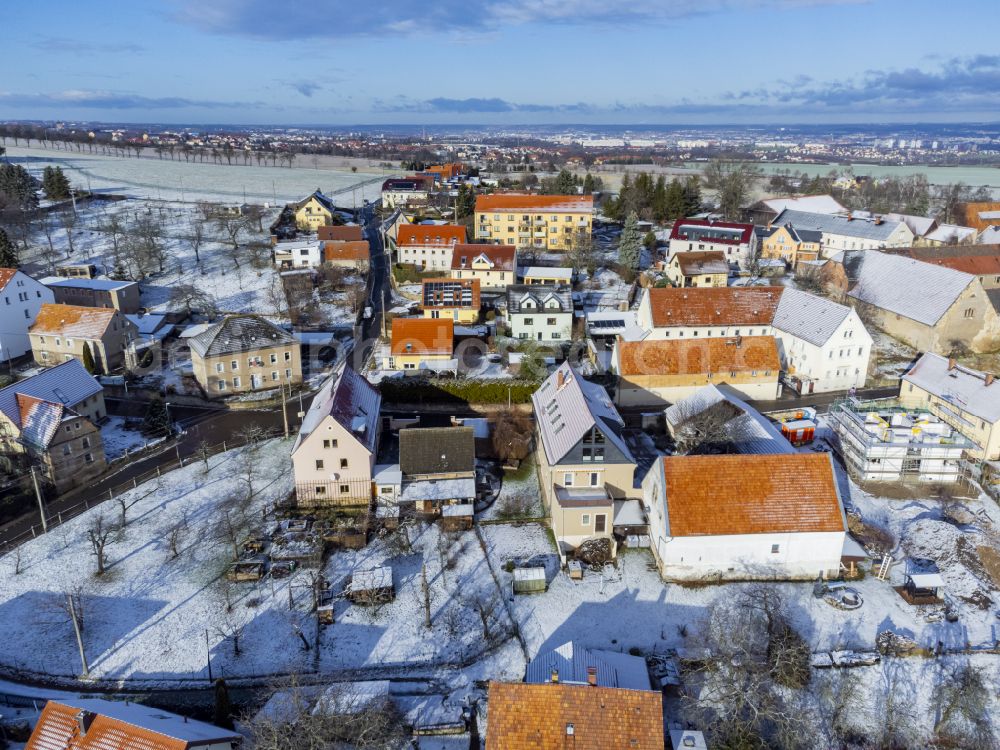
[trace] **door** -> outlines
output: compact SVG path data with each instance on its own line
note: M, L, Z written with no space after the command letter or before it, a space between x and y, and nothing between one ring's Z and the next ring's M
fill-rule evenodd
M251 377L251 385L252 389L259 389L262 385L262 376L259 374L252 374Z
M606 514L597 514L595 517L595 533L601 534L606 532Z
M537 339L538 341L542 341L543 340L543 336L542 332L538 332L537 335Z

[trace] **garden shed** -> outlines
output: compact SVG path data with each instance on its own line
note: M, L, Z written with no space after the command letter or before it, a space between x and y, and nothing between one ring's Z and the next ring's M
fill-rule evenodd
M395 593L393 584L392 569L388 565L370 569L358 571L353 574L347 586L346 595L354 604L375 604L393 601Z
M518 594L543 593L547 590L547 584L545 568L541 566L533 567L515 568L513 571L513 593Z

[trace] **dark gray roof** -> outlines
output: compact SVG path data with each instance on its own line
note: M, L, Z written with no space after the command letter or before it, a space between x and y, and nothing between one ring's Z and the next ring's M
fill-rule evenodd
M797 232L808 230L885 242L902 223L898 221L883 220L879 223L870 218L856 218L850 219L844 215L834 215L797 211L789 209L780 213L774 220L775 225L793 224Z
M189 340L191 350L203 358L251 351L297 342L292 334L264 319L254 315L236 315L226 317L223 321L212 326Z
M304 418L293 451L315 430L327 415L331 416L362 445L371 453L375 453L381 404L381 393L361 374L344 364L339 374L332 375L321 387Z
M16 424L20 425L20 411L15 397L20 394L52 403L73 407L88 398L102 392L103 388L97 380L87 372L78 359L71 359L57 366L43 370L38 374L0 389L0 410Z
M427 474L470 472L474 471L475 463L474 430L470 427L445 427L441 428L410 428L399 430L399 448L400 468L404 476Z
M507 297L508 313L512 314L534 312L543 312L547 310L551 312L573 312L572 291L569 286L516 284L507 287ZM546 308L547 303L554 298L559 303L559 309ZM536 307L529 309L521 309L530 300Z

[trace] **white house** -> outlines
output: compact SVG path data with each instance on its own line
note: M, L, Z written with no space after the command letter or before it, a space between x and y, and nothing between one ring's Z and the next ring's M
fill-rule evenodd
M719 222L697 219L679 219L674 224L669 239L667 260L669 261L679 252L689 253L702 252L721 252L730 267L746 270L751 264L757 253L758 240L753 224Z
M784 288L772 321L773 334L777 340L783 370L801 393L839 391L863 387L866 381L873 341L855 310L827 299L791 288Z
M280 268L317 268L323 263L323 243L317 240L292 240L279 242L273 247L274 259L274 264Z
M796 229L817 231L822 232L821 255L828 258L841 251L854 250L868 250L884 248L908 247L914 244L915 236L910 227L903 221L889 219L881 215L857 214L848 213L839 215L832 215L787 209L779 214L771 223L782 226L790 224Z
M573 312L572 292L569 287L545 285L512 285L507 288L507 316L512 338L558 343L572 341Z
M28 330L34 323L41 307L45 303L54 303L54 292L44 285L16 269L0 268L0 329L0 361L8 361L26 354L31 351Z
M643 480L642 489L654 557L663 578L670 580L709 581L747 579L811 579L838 576L848 526L829 453L796 453L772 455L738 455L671 456L658 458Z
M466 231L464 226L443 224L407 224L399 227L396 234L397 263L411 265L420 270L451 270L455 245L466 243Z
M773 336L777 341L781 367L799 390L805 393L844 390L865 385L872 347L872 339L855 311L850 307L788 287L727 287L723 288L652 288L645 290L637 312L638 324L649 332L646 340L765 336Z

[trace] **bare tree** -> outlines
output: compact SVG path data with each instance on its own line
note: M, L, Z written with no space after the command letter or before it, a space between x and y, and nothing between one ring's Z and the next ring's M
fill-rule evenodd
M495 419L491 440L493 450L497 457L504 461L515 460L522 460L527 457L531 450L532 434L532 426L531 421L527 414L512 409L498 412Z
M187 515L185 512L179 520L168 529L167 534L167 543L170 554L170 559L175 559L179 557L181 545L186 537L188 529L188 522Z
M934 690L934 704L938 706L939 714L933 728L940 738L955 746L965 746L981 748L996 748L996 742L990 722L991 682L982 669L966 663L945 668Z
M192 216L188 224L189 240L196 259L196 263L200 265L200 256L199 251L205 239L206 232L205 221L197 217Z
M247 622L244 613L245 609L241 611L239 608L229 607L225 616L219 624L216 629L217 634L224 639L232 643L234 657L238 657L242 654L241 645Z
M128 510L142 500L142 496L137 496L130 499L127 494L125 495L119 495L115 499L119 506L120 516L119 531L123 533L127 525L127 514Z
M244 495L238 491L233 492L220 503L217 510L217 520L215 526L215 537L226 543L230 547L233 561L240 559L241 546L247 539L251 525L250 519L245 509Z
M742 415L741 410L729 401L720 401L705 408L682 401L674 405L671 418L671 430L677 452L685 454L723 454L736 452L728 426L732 420Z
M215 315L218 311L215 299L208 293L191 284L179 284L172 287L169 299L172 306L182 307L188 316L195 312L210 316Z
M215 217L215 224L219 231L223 233L228 239L234 250L239 250L239 239L242 234L246 233L247 229L247 222L243 216L233 215L225 213ZM238 266L238 259L231 254L230 256Z
M92 549L92 554L96 557L97 575L103 575L106 569L106 558L105 551L108 544L112 542L117 529L113 524L109 523L103 514L98 513L91 520L86 529L86 534Z
M72 256L75 251L73 240L73 232L77 223L77 215L75 211L70 209L64 209L58 213L58 221L66 233L67 242L68 248L67 257Z
M59 259L60 255L53 242L53 236L54 228L51 216L47 212L39 215L38 224L46 238L46 244L39 249L39 257L49 268L50 272L54 273L56 261Z
M431 626L431 607L430 590L427 579L426 564L421 566L421 589L423 601L424 617L424 621L425 627L429 629Z

